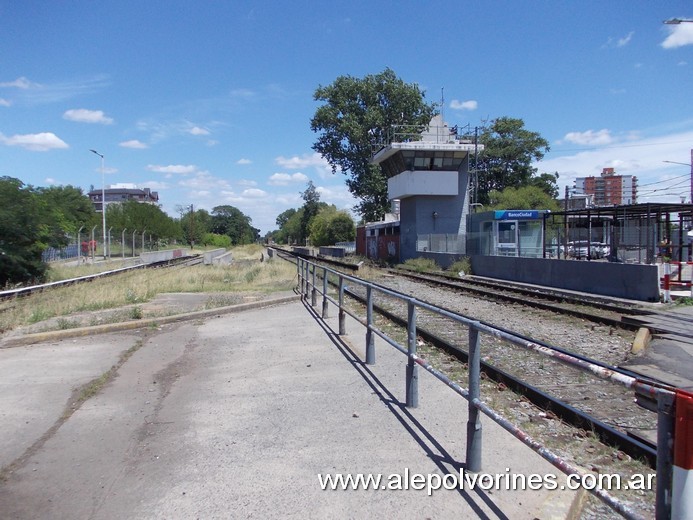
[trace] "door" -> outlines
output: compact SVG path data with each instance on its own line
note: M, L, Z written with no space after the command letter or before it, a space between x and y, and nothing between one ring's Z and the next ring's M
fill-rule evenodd
M496 221L496 256L518 256L518 228L517 221Z

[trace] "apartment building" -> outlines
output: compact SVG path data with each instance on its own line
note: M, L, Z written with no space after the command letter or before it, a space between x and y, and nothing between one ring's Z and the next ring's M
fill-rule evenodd
M635 204L637 201L637 177L629 175L616 175L614 168L603 168L603 169L600 177L593 176L576 178L575 183L575 194L591 196L594 206L606 206Z

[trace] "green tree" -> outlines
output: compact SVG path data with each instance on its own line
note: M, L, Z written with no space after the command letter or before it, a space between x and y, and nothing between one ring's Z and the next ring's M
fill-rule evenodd
M550 196L555 199L559 197L559 189L557 181L559 177L558 171L554 173L543 173L537 176L533 176L530 180L530 185L541 189Z
M45 220L45 213L37 210L41 203L35 192L29 187L24 185L19 179L3 176L0 180L0 287L5 287L10 284L41 282L45 279L46 267L40 256L50 240L50 232L51 226Z
M306 190L301 193L304 203L301 214L299 240L303 243L310 234L310 225L312 220L318 213L320 209L320 195L312 181L309 181Z
M510 187L517 188L530 184L536 169L531 166L532 162L540 160L549 149L549 143L537 133L525 129L523 120L506 117L502 117L493 121L491 125L483 131L480 137L480 142L484 145L484 149L479 155L478 160L474 167L477 172L478 183L477 194L477 201L487 206L490 201L490 192L495 191L502 191Z
M203 236L211 231L212 216L205 209L199 209L194 211L185 211L181 214L180 223L184 242L188 244L198 243L204 243ZM189 205L185 207L189 209Z
M251 225L251 219L240 211L239 209L229 205L216 206L212 210L212 217L210 231L213 233L221 234L229 236L233 245L246 244L254 242L259 239L259 230Z
M169 239L183 237L180 223L169 216L156 205L141 203L131 200L120 204L108 204L106 216L108 229L112 227L116 233L126 229L131 232L145 232L147 237L151 237L152 241L165 241Z
M321 209L311 222L310 229L310 234L311 244L318 246L333 245L338 242L352 241L355 236L355 225L353 220L349 214L343 211L338 211L334 205Z
M299 208L298 210L294 209L285 212L293 211L276 233L274 237L275 241L282 244L295 243L300 243L301 224L303 217L303 208Z
M560 209L556 200L541 188L536 186L523 186L518 188L509 187L502 191L492 191L489 195L489 209L547 209L553 211L559 211Z
M69 186L53 186L45 188L36 188L35 193L41 211L52 229L50 245L56 247L64 247L67 243L67 234L75 234L83 226L88 227L96 223L97 215L89 198L83 193L82 189L68 185Z
M369 75L361 79L348 76L340 76L328 87L319 86L314 93L314 100L325 103L317 109L311 121L311 130L319 134L312 148L326 159L335 173L339 170L347 176L346 186L359 202L356 209L366 221L378 220L388 211L387 180L379 166L369 164L377 145L386 143L394 125L427 125L435 112L435 105L424 102L424 92L415 84L408 84L398 78L391 69L386 68L381 74Z
M297 210L295 208L291 208L286 210L277 216L276 221L276 225L281 229L288 221L292 216L296 214Z

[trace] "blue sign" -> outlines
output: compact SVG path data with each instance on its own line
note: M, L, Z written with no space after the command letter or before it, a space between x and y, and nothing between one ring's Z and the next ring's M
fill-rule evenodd
M541 218L541 212L538 210L495 210L495 220L533 220Z

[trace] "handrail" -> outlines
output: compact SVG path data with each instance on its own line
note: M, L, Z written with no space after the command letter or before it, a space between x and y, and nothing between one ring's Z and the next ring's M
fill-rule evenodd
M298 287L304 300L310 293L312 306L316 306L318 293L322 295L322 319L328 318L328 302L336 306L339 312L339 335L346 334L345 315L349 315L366 327L366 364L375 364L374 334L408 357L406 376L406 406L418 407L418 380L417 367L421 367L467 400L469 409L467 428L467 468L475 472L481 471L481 426L478 413L484 414L564 473L582 475L580 471L517 426L501 416L480 399L480 347L479 334L483 333L533 352L550 357L555 360L608 381L622 385L656 401L658 419L656 518L668 518L670 514L673 454L672 450L674 429L673 408L675 393L670 389L645 383L633 377L613 371L562 352L558 352L466 317L332 269L299 257L297 263ZM468 327L469 333L469 389L464 389L416 353L416 308L423 309L451 319ZM402 345L375 326L373 320L373 291L407 302L408 309L407 330L407 346ZM351 312L344 305L345 280L366 289L366 320ZM595 488L588 491L626 518L633 519L642 518L626 504L601 489ZM338 278L337 300L329 296L327 287L330 274ZM322 291L315 284L321 270Z

